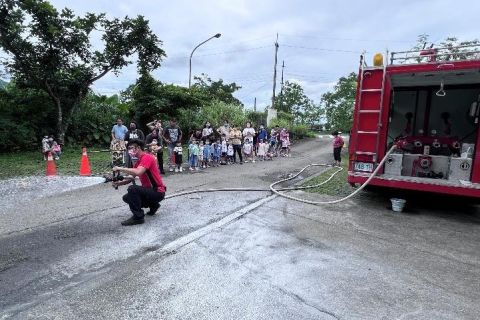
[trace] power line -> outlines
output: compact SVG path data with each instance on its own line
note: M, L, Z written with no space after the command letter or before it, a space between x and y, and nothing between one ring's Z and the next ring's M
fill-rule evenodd
M221 41L222 43L221 45L217 45L211 46L208 48L202 48L202 51L212 51L221 49L225 48L225 44L229 45L230 44L237 45L247 43L256 42L257 40L261 40L272 37L272 35L265 35L267 36L252 38L248 38L244 40L237 40L237 39L229 41Z
M298 46L292 45L284 44L281 46L285 47L302 49L309 50L315 50L329 52L351 53L359 54L363 53L361 51L357 51L338 49L321 48L313 47ZM368 53L370 52L366 52L364 53Z
M346 41L350 41L371 42L388 42L407 43L413 43L412 40L395 40L387 39L389 40L383 39L368 39L350 38L346 38L326 37L309 36L301 35L297 35L281 34L281 36L284 36L294 38L299 38L297 37L306 38L312 38L321 40L325 40Z
M200 55L195 55L195 57L199 57L212 56L227 54L234 53L245 52L249 51L258 50L266 48L270 48L273 46L271 45L265 45L267 46L262 46L250 48L240 49L233 50L227 51L221 51L213 53ZM185 58L186 59L190 57L188 56L170 56L171 59Z

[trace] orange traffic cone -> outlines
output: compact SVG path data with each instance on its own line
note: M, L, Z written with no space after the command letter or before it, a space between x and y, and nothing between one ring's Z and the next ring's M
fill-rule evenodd
M48 152L47 159L46 172L46 176L53 176L57 175L56 165L51 152Z
M89 176L91 175L91 171L89 162L86 148L84 146L82 149L82 155L80 167L80 176Z

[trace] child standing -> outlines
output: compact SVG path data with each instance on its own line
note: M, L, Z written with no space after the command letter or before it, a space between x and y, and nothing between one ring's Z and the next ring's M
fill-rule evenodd
M341 151L344 145L344 141L342 137L339 135L338 131L335 131L332 133L333 137L333 143L332 141L333 147L333 151L335 163L336 166L340 166L341 164Z
M266 139L263 139L259 141L257 155L259 157L260 161L264 161L265 160L265 156L268 150L268 144L266 143Z
M220 163L220 157L222 153L222 145L219 139L218 141L217 139L216 143L213 144L213 164L218 167Z
M251 161L253 164L255 161L253 157L253 137L249 131L244 139L243 151L245 159L245 162Z
M283 139L282 140L282 144L283 156L288 157L289 157L290 148L290 144L289 133L287 129L284 129Z
M211 152L211 147L209 139L206 139L203 151L203 160L202 167L205 168L209 167L210 158Z
M269 152L273 154L271 155L276 155L277 135L273 134L270 136L269 145ZM273 129L272 131L274 131Z
M183 149L181 143L182 142L177 142L175 147L173 151L175 156L175 166L176 164L175 172L181 172L183 171L182 164L183 159L182 155L183 153Z
M151 143L148 146L150 152L157 160L158 162L157 153L161 150L161 146L158 145L158 141L157 139L153 139Z
M198 162L197 170L199 170L200 167L203 167L203 159L204 149L204 145L203 141L200 141L199 144Z
M196 140L194 139L192 139L190 144L189 147L189 155L190 153L189 160L189 167L190 171L194 171L196 168L198 171L198 160L199 148Z
M233 146L230 142L230 144L228 144L227 151L227 160L228 158L227 162L228 164L232 164L234 161L234 151Z
M227 157L228 145L225 136L222 136L221 147L221 164L227 164Z

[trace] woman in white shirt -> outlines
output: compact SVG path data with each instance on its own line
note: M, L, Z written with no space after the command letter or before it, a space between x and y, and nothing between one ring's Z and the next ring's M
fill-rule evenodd
M242 132L243 137L245 137L250 133L253 138L255 135L255 129L251 127L251 122L247 122L245 127Z
M213 130L210 124L211 123L207 121L204 126L204 127L202 131L202 139L205 143L206 139L210 139L212 134L213 134Z

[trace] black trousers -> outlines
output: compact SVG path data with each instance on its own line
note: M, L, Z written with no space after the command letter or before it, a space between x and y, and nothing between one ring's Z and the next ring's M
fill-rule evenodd
M177 154L176 152L175 157L175 163L178 168L180 168L182 164L183 160L182 154Z
M238 153L240 162L243 162L242 151L242 146L241 144L239 145L233 145L233 149L234 153L233 158L235 163L236 161L236 153Z
M163 153L163 149L158 152L157 153L157 158L159 169L161 174L165 174L164 167Z
M128 204L136 220L137 219L143 219L144 215L143 208L149 208L153 207L165 198L165 193L156 191L151 188L148 188L136 185L132 185L128 187L127 192L123 197L123 201Z
M341 153L342 147L338 147L334 148L334 153L333 151L334 156L334 160L337 161L341 161Z

